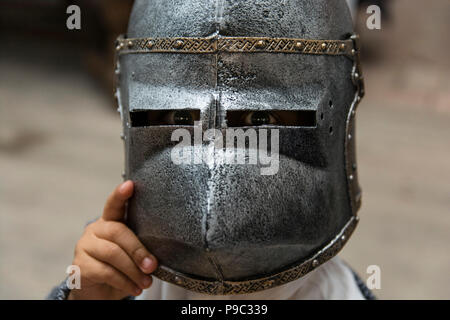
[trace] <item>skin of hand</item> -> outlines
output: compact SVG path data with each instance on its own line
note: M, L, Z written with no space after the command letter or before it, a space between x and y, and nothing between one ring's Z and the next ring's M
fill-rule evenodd
M132 231L124 224L125 204L132 195L134 186L132 181L126 181L118 185L106 201L102 217L86 227L84 233L77 243L75 249L73 264L79 266L81 274L81 289L72 289L69 295L69 300L102 299L107 300L122 299L128 296L137 296L141 294L143 289L149 288L152 283L151 273L155 271L158 261L143 245Z

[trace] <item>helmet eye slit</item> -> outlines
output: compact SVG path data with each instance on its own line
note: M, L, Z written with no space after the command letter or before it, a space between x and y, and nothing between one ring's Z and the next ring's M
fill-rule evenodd
M274 126L297 127L316 127L317 122L316 117L316 110L235 110L231 111L227 111L227 123L228 127L245 127Z
M130 114L131 126L134 127L161 126L194 126L194 122L200 120L200 110L196 109L173 109L169 110L143 110L131 111Z

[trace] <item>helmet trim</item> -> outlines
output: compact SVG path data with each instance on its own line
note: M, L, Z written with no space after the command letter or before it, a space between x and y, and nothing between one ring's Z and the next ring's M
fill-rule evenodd
M121 36L117 39L116 46L117 54L149 53L174 53L197 54L216 54L221 52L236 53L282 53L303 54L326 55L345 55L351 57L355 49L353 39L339 40L330 40L287 38L255 37L227 37L217 36L205 38L191 37L163 38L126 38Z

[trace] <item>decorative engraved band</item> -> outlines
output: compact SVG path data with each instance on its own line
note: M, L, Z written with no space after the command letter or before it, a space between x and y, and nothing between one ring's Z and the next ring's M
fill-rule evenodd
M160 279L196 292L213 295L228 295L245 294L268 289L296 280L316 268L336 255L345 244L353 232L360 218L352 216L341 231L334 239L311 258L297 265L286 270L267 277L243 281L222 281L212 280L212 281L197 279L175 271L161 265L153 274Z
M210 54L222 52L233 53L293 53L323 55L342 55L351 56L355 53L352 40L318 40L287 38L253 37L230 37L196 38L183 37L173 38L132 38L128 39L119 37L116 48L118 54L141 53L180 53L203 54Z

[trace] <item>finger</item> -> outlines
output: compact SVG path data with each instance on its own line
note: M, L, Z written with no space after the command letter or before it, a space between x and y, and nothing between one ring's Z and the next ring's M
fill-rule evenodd
M104 228L100 228L95 232L96 236L114 243L121 247L141 270L143 272L147 274L155 271L157 264L157 260L145 247L131 230L122 223L110 221L107 221Z
M119 221L123 219L125 214L124 210L126 202L133 194L134 185L132 181L129 180L117 186L113 192L111 193L106 202L103 213L103 219L109 221Z
M136 296L141 294L142 290L130 279L125 275L118 270L111 266L103 262L98 260L86 253L87 259L86 257L84 265L81 270L82 274L86 277L91 281L100 284L105 284L110 286L117 290L122 291L129 295Z
M119 245L104 239L96 238L89 247L85 249L86 253L94 258L110 265L124 274L134 282L138 286L142 289L145 289L149 287L151 283L151 277L150 277L142 272L128 255Z

